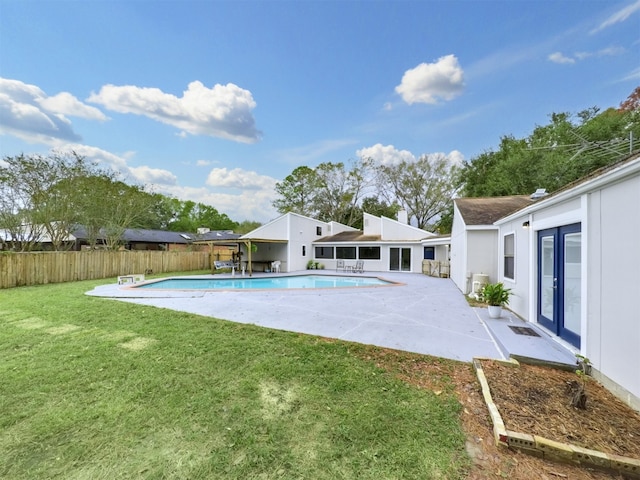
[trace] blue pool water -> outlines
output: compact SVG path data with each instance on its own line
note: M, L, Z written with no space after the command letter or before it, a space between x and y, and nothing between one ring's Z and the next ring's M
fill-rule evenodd
M374 286L393 285L393 282L386 281L375 277L355 277L320 275L301 275L299 276L291 276L256 278L232 278L218 279L200 278L196 279L190 278L173 278L136 286L135 288L156 289L227 289L247 290L252 289L288 289L321 288L366 287Z

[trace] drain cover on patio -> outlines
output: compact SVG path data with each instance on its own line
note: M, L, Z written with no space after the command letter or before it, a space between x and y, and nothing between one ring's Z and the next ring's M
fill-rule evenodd
M513 330L516 334L537 337L541 336L536 332L536 331L529 327L528 327L509 326L509 328Z

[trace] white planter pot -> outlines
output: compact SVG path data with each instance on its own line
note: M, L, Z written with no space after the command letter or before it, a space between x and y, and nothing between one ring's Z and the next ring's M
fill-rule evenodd
M495 318L500 318L502 313L502 307L500 306L488 306L488 311L490 319L491 318L497 319Z

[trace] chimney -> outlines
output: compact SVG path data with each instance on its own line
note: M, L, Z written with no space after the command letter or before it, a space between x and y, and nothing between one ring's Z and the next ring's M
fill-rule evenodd
M403 224L408 224L408 215L406 210L399 210L397 214L397 221Z

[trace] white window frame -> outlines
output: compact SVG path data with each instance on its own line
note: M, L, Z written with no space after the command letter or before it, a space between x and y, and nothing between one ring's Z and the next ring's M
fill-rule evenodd
M503 278L511 281L515 281L516 275L516 231L512 231L504 234L502 240L502 263L501 267L502 271L502 276ZM507 275L506 266L507 257L512 259L512 275L511 277ZM508 236L512 238L512 251L509 255L507 249L507 240Z

